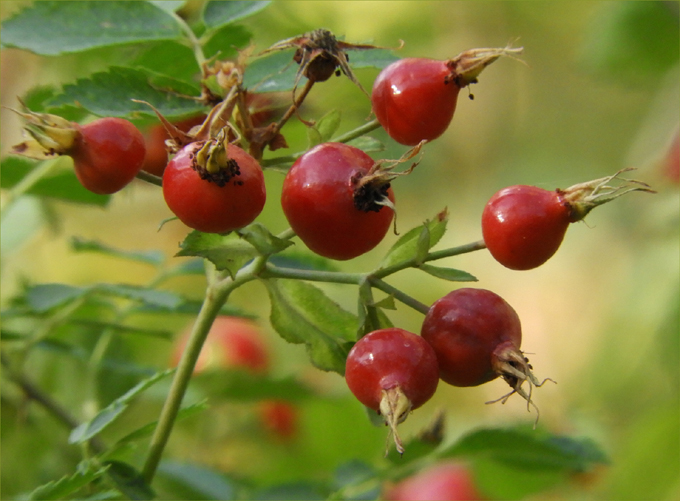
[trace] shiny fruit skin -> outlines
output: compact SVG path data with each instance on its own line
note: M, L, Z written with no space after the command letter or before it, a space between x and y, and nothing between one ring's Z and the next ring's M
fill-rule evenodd
M121 118L111 117L106 117L78 127L80 133L73 146L67 153L73 158L76 176L85 188L97 194L112 194L122 189L133 180L141 168L146 154L143 134L130 122Z
M439 377L436 356L431 346L421 337L399 328L387 328L374 331L361 338L352 348L347 358L345 376L349 389L361 403L379 413L383 391L399 387L409 400L412 409L418 408L431 398L437 388Z
M437 357L441 379L451 385L463 387L479 385L494 379L500 374L494 369L494 359L497 348L510 344L518 350L521 344L521 325L517 312L502 298L489 290L472 288L462 288L451 292L433 303L424 320L420 334L433 348Z
M404 58L391 64L381 71L374 83L371 97L373 110L379 122L390 136L400 144L413 146L424 140L433 140L442 135L448 127L454 114L460 89L454 82L445 83L445 79L452 72L445 61L422 58Z
M468 467L464 464L453 461L449 461L434 465L422 470L387 489L384 497L385 501L475 501L485 499L475 485L473 477Z
M191 143L183 148L168 164L163 175L163 195L168 206L177 217L186 225L199 231L214 233L225 233L248 225L261 213L266 200L266 192L264 178L261 167L254 158L235 145L229 145L228 152L229 158L235 160L239 166L240 174L221 187L212 182L202 179L192 167L192 155L201 147L201 143Z
M259 328L255 322L245 318L225 316L218 316L213 323L198 358L194 371L196 373L209 369L243 369L254 374L264 374L269 370L270 362L265 341ZM171 366L177 366L191 334L191 327L187 327L180 335L172 353Z
M390 227L393 217L393 209L383 206L377 211L363 211L354 207L354 187L352 179L358 175L365 175L375 163L367 154L357 148L339 143L323 143L310 150L297 160L287 174L283 185L281 202L284 213L293 230L312 251L324 257L339 260L351 259L369 251L381 242ZM390 187L388 193L388 199L394 203L394 196Z
M501 265L514 270L528 270L540 266L553 256L560 246L571 220L570 207L562 198L559 191L549 191L534 186L516 185L502 189L492 196L485 206L482 215L482 231L484 242L492 255Z

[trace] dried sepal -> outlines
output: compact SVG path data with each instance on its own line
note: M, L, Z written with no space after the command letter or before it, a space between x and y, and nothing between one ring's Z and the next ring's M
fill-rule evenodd
M53 158L58 155L68 154L71 150L80 136L80 132L77 124L56 115L33 112L27 108L23 102L19 101L25 111L19 111L11 108L7 108L20 116L25 120L24 131L28 139L12 147L11 153L39 160Z
M343 73L368 96L366 91L357 79L349 66L349 57L346 50L358 50L375 49L380 47L368 44L355 44L337 40L335 36L331 31L324 29L319 29L278 42L261 53L265 54L275 51L296 48L293 60L299 64L293 91L294 96L300 80L303 75L312 82L322 82L328 80L334 73L338 76Z
M524 62L517 56L523 52L523 47L515 48L508 46L504 48L480 48L468 50L447 61L447 67L451 70L450 74L445 77L444 84L453 83L461 88L477 82L477 78L484 69L492 63L501 57L508 57Z

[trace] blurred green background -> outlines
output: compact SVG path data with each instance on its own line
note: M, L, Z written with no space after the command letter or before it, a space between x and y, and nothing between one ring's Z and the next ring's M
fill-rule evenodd
M538 377L555 379L533 394L541 412L540 425L554 432L594 438L610 456L611 463L590 475L571 479L530 499L680 499L680 454L679 201L677 180L668 175L668 150L679 129L680 97L678 2L518 2L348 1L298 2L279 1L240 23L253 33L257 52L280 40L323 26L348 41L395 47L406 42L397 55L447 59L474 47L524 46L523 63L503 58L487 69L471 89L474 101L462 90L453 124L443 136L428 146L420 164L410 176L394 181L401 233L449 207L449 228L438 249L481 239L480 216L485 202L496 190L511 184L532 184L552 190L608 175L624 167L637 167L634 177L653 185L658 194L632 194L594 211L584 222L571 226L559 252L541 268L523 273L503 268L484 251L445 260L441 264L469 271L480 280L474 285L496 291L516 309L523 324L524 345ZM169 445L168 457L192 460L238 476L250 477L267 484L323 476L351 457L377 461L383 451L385 429L372 427L338 375L321 373L310 366L302 347L285 345L267 325L268 305L264 288L255 282L233 294L233 303L258 317L269 338L277 375L295 374L325 396L301 402L301 433L293 443L272 443L251 425L252 409L244 404L217 403L207 413L179 425ZM73 235L130 250L161 249L170 262L188 229L173 221L157 231L160 221L171 216L158 188L137 180L103 209L24 198L2 221L2 298L5 305L23 281L86 284L105 282L145 284L154 276L150 267L95 254L73 254L68 243ZM68 434L42 415L37 428L13 404L12 389L2 388L2 490L7 499L71 471L80 454L76 447L64 446ZM404 438L420 430L440 407L447 410L447 439L452 440L475 427L534 421L521 398L510 399L507 404L483 405L506 392L505 384L496 380L481 387L460 389L441 384L435 397L401 425ZM95 56L46 58L7 48L1 52L1 105L17 107L16 97L38 84L71 82L111 63ZM334 108L342 110L341 133L367 120L371 101L345 78L334 78L312 90L302 116L313 119ZM79 370L45 354L30 361L37 377L55 397L78 414L82 403L72 389ZM389 282L428 304L447 293L453 285L412 270L393 276ZM128 353L143 366L165 367L172 347L167 340L122 340ZM277 201L283 175L267 171L268 203L259 220L276 233L287 228ZM2 109L1 155L21 139L19 119ZM347 270L370 270L397 237L391 233L374 252L338 266ZM172 280L167 287L200 299L205 288L201 276ZM400 305L390 318L401 327L419 333L422 316ZM356 291L347 285L322 287L346 309L355 309ZM306 148L305 127L293 120L284 130L292 152ZM388 148L374 158L397 158L406 150L381 132L374 133ZM177 315L165 318L159 328L181 331L191 318ZM159 406L137 407L128 419L153 420ZM369 90L378 69L355 70L364 87ZM3 19L26 2L1 2L0 13ZM186 12L200 4L188 1Z

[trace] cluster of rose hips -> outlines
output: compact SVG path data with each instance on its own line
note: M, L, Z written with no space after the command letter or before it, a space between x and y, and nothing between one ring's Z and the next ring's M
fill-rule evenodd
M340 42L327 30L319 30L278 43L267 51L296 48L294 59L299 65L292 104L279 120L268 123L254 117L252 94L242 87L243 62L213 67L213 73L222 77L225 94L205 117L194 124L174 125L158 114L167 134L166 144L172 157L162 171L162 189L167 206L185 225L202 232L225 233L245 227L256 219L265 205L266 191L261 161L264 148L272 150L288 146L279 130L296 113L312 86L342 72L360 86L349 68L347 50L363 50L375 47ZM518 315L502 298L486 289L457 289L434 303L425 317L420 336L395 327L369 333L357 342L347 357L346 379L350 389L364 405L382 414L394 435L398 450L403 451L395 426L434 394L439 379L456 386L476 386L501 376L512 388L511 394L518 393L531 403L531 388L541 384L533 375L529 363L520 350L521 330ZM312 252L329 259L348 260L370 251L382 241L394 219L395 199L391 183L399 174L392 170L398 162L375 161L359 148L340 142L325 142L299 156L287 172L281 194L281 207L293 231ZM379 123L397 143L415 147L400 160L411 159L426 143L442 136L452 120L460 90L476 81L481 71L501 56L515 57L522 49L472 49L446 61L418 58L403 58L386 67L375 80L371 95L372 109ZM619 174L554 192L531 186L510 186L493 195L484 208L481 221L484 244L496 260L510 269L527 270L544 264L559 248L569 224L583 219L592 208L631 190L651 191L645 184L627 180L624 188L607 185ZM131 122L118 118L102 118L82 126L51 115L26 112L27 130L33 138L15 147L14 152L46 158L59 154L72 156L76 173L83 186L96 193L109 194L120 190L141 172L147 155L144 136ZM304 75L306 84L296 97L297 86ZM216 99L206 90L206 103Z

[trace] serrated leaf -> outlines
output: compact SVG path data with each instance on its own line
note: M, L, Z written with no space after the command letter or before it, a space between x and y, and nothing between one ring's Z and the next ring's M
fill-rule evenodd
M143 68L159 74L162 74L184 82L195 84L195 79L200 73L200 68L190 47L178 42L168 41L152 44L147 48L139 52L130 62L130 67L137 68Z
M231 500L236 499L236 488L229 479L219 472L200 465L170 461L164 461L159 464L158 473L165 480L171 482L173 494L181 494L179 499L206 500Z
M148 2L126 1L107 2L93 1L42 1L33 3L2 23L2 45L6 47L14 47L27 50L41 55L54 55L84 51L92 48L161 40L169 40L181 38L182 33L178 24L167 12Z
M254 223L236 231L240 236L257 250L260 255L271 255L282 251L294 244L290 240L286 240L279 238L274 235L263 225L259 223Z
M155 107L161 114L170 119L198 114L205 111L205 107L194 98L200 95L200 90L197 86L142 68L131 68L119 66L110 66L107 71L95 73L86 78L78 79L75 84L64 85L61 95L56 96L46 104L51 107L77 104L95 115L109 117L134 118L141 115L157 117L148 105L134 100L147 102Z
M212 262L215 266L217 270L226 270L233 276L246 263L258 255L257 250L249 243L239 238L236 234L223 235L193 231L185 239L180 245L181 250L175 256L189 256L202 257Z
M144 303L162 308L171 309L178 307L183 302L183 298L172 292L145 288L146 287L122 284L112 284L106 283L94 286L92 289L99 293L108 294L112 295L140 301Z
M26 297L27 302L33 311L40 313L45 312L55 307L63 305L71 301L81 297L90 291L89 288L57 283L33 285L27 290Z
M459 441L444 452L446 457L461 456L473 457L480 456L521 469L530 470L568 470L574 472L585 471L595 464L608 462L606 455L589 439L577 439L519 427L502 429L484 429L473 431L462 437Z
M424 262L431 247L431 240L429 226L426 224L421 227L421 230L416 241L415 250L415 264L420 265Z
M204 372L195 377L196 383L209 388L209 394L214 397L240 401L259 401L267 399L283 399L289 401L298 401L309 397L313 394L307 387L292 377L276 378L265 375L254 374L241 370L214 370Z
M314 126L319 133L322 139L322 142L326 142L330 140L338 129L341 122L341 112L336 109L330 111L320 118Z
M438 267L421 263L418 268L435 277L450 281L458 282L477 281L476 277L464 271L451 268Z
M153 250L147 251L127 251L114 248L95 240L88 240L74 236L71 240L71 249L76 252L93 252L144 263L160 266L165 260L164 254L160 251Z
M84 188L75 175L73 169L58 170L41 178L26 191L27 194L43 197L90 205L105 206L109 203L111 197L107 195L97 195ZM35 169L39 167L40 162L17 156L9 156L2 160L0 167L2 173L0 177L0 187L10 189L15 186Z
M348 341L354 340L357 321L356 317L343 309L315 286L299 280L270 280L264 282L269 293L271 305L271 322L276 331L288 342L299 344L306 344L309 356L313 364L322 370L333 371L344 374L345 362L348 351Z
M139 471L132 466L121 461L108 461L104 463L108 468L107 475L113 482L117 488L128 498L132 500L150 500L155 498L155 494L152 488L148 485Z
M141 381L119 398L115 400L90 420L81 424L72 431L69 437L69 443L73 444L82 443L90 439L98 434L115 420L125 411L132 400L144 391L161 380L173 373L175 369L171 369L157 373L150 377Z
M53 481L38 487L28 495L28 500L33 501L54 500L63 499L75 493L107 472L108 467L104 467L97 469L90 469L83 471L78 471L72 475L63 477L57 481Z
M272 2L268 1L208 1L205 5L203 16L204 22L207 28L211 29L215 29L252 15L266 8Z
M423 247L427 247L427 251L439 242L446 230L446 226L448 221L448 212L444 210L432 219L402 235L387 253L383 259L380 267L384 268L413 259L417 259L422 255ZM421 237L424 225L429 233L429 241L423 241Z

